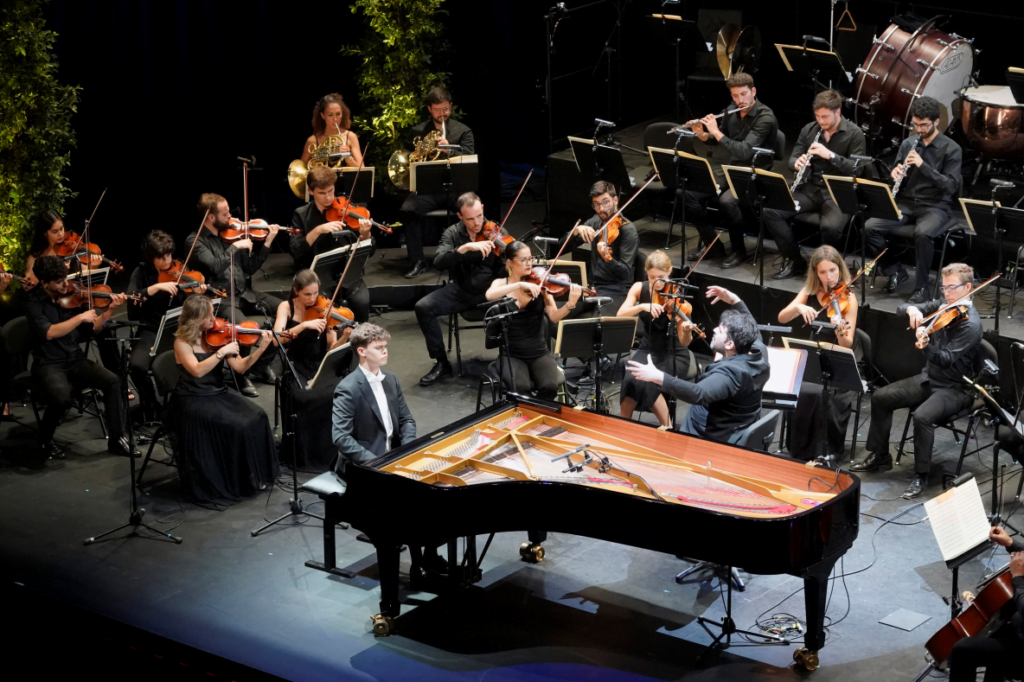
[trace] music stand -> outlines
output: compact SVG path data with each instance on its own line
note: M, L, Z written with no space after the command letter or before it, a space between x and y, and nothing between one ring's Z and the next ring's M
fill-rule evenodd
M866 233L865 226L867 218L875 218L898 221L903 218L889 186L881 182L845 176L822 175L822 177L833 201L843 213L854 216L859 220L862 245L862 258L866 264L869 259L866 250ZM867 272L861 279L862 302L866 301L866 288Z
M474 191L478 188L479 180L478 156L474 154L457 156L435 161L412 163L410 171L410 190L422 195L442 195L446 196L447 226L453 223L451 208L456 197L466 192Z
M356 176L361 169L347 166L336 169L337 175L335 186L335 195L347 197L353 204L366 204L374 197L375 177L375 166L362 166L361 172L364 177L368 174L369 178L365 177L356 184L357 195L351 196L352 187Z
M792 349L767 346L769 369L769 378L762 390L762 403L769 402L773 408L791 411L796 409L800 386L804 379L807 362L807 351L803 349Z
M705 158L674 149L655 148L651 147L649 151L652 164L662 183L668 189L675 190L665 249L669 248L676 207L680 206L682 240L680 264L685 265L686 261L685 236L685 220L686 214L685 193L688 189L716 197L722 192L716 181L709 161ZM683 135L679 134L676 143L677 147Z
M555 354L560 357L589 357L594 363L593 373L595 384L595 411L602 414L608 413L604 403L601 373L599 369L601 355L606 354L627 354L632 348L638 320L634 318L601 317L601 304L597 303L597 317L569 320L561 320L558 325L555 347Z
M353 244L344 246L316 255L309 268L319 275L322 281L333 282L344 267L345 263L349 257L349 252L354 245L357 249L352 264L349 268L342 283L342 287L349 287L358 283L362 277L365 264L372 252L372 240L361 240Z
M621 151L617 148L598 144L596 140L571 137L568 138L577 168L586 180L594 180L603 179L615 185L621 194L625 189L632 186Z
M656 38L672 44L675 52L675 117L678 121L681 116L680 104L683 100L682 90L684 82L681 77L680 52L684 44L695 51L713 52L712 45L705 40L696 22L684 20L679 15L653 14L647 17L650 29Z
M847 84L852 82L852 76L846 71L838 54L834 52L814 49L802 46L775 44L778 51L787 70L810 77L814 91L818 92L828 89L819 79L819 75L826 77L829 82L835 81Z
M570 281L585 288L588 287L587 267L586 262L560 259L556 261L546 261L547 266L551 268L551 275L564 275L568 277ZM554 298L557 300L568 299L569 291Z
M149 357L154 357L157 353L164 332L172 332L176 330L178 325L178 320L182 311L181 307L170 309L163 316L157 329L156 337L152 346L149 352ZM216 316L221 300L220 298L214 298L211 302L213 306L214 316Z
M1003 251L1004 241L1007 241L1019 251L1024 244L1024 210L1004 207L997 201L982 201L961 198L961 204L969 226L978 236L990 239L997 243L997 267L996 272L1002 274L1003 270ZM1001 289L1002 275L995 281L996 294L994 331L998 333L1001 308ZM1000 188L996 187L993 191L993 195Z

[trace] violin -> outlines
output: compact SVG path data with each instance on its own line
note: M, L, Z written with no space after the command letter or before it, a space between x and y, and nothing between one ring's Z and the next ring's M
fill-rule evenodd
M395 223L391 226L373 220L367 207L353 205L346 197L337 197L325 213L328 221L344 223L348 227L356 231L360 230L360 220L370 220L373 226L388 234L393 234L393 227L401 226L401 223Z
M264 242L270 235L270 225L262 219L256 219L245 222L232 217L229 221L229 227L219 233L220 238L224 241L229 243L245 239L249 239L255 242ZM291 234L302 232L295 228L285 228L277 225L279 232L285 232Z
M923 349L927 344L931 334L941 329L952 326L961 320L966 318L970 308L964 304L950 307L942 311L933 317L928 325L922 329L924 329L925 338L919 337L915 343L917 348Z
M83 265L89 265L92 256L100 256L102 264L109 266L116 274L123 270L123 266L119 263L106 258L97 244L93 242L87 244L83 243L80 236L72 231L67 231L63 241L53 246L54 254L68 261L76 258Z
M940 665L948 659L956 642L965 637L986 636L995 631L1001 624L1000 612L1003 606L1015 597L1010 572L1006 570L983 587L976 597L968 592L965 595L969 604L962 612L945 625L926 642L925 646L936 665Z
M616 240L619 235L619 229L623 224L623 220L620 213L611 219L606 225L604 234L598 243L603 243L606 248L602 256L606 262L610 262L613 258L613 254L610 248L610 244Z
M693 324L691 317L692 313L692 304L684 299L675 297L679 291L679 287L672 284L666 284L664 288L660 293L652 287L651 293L652 303L662 306L666 314L679 316L682 320ZM693 325L692 332L700 338L705 339L706 335L700 327Z
M222 347L234 341L241 346L253 346L259 343L264 330L255 322L247 321L233 325L228 321L221 318L214 318L214 327L204 332L204 339L208 345L215 348ZM286 338L295 338L290 332L279 332L280 336Z
M850 298L851 294L849 284L839 284L828 292L820 291L817 295L817 299L823 310L827 310L830 318L838 316L842 319L837 325L836 332L837 336L844 336L849 333L850 323L843 317L850 309Z
M488 221L484 225L480 232L475 235L473 239L474 242L491 241L495 247L494 252L500 255L503 249L514 241L515 238L504 232L503 228L492 221Z
M184 266L181 261L174 260L168 270L159 272L158 283L166 283L170 282L178 284L178 288L189 294L194 294L199 293L198 288L205 283L205 279L201 272L197 271L183 271ZM227 297L226 292L208 286L207 290L214 294L215 297Z
M548 268L538 266L532 269L530 275L520 280L533 284L540 285L543 291L555 297L560 296L569 291L573 283L566 274L552 274L546 277ZM581 286L582 295L587 296L596 296L598 295L595 289Z
M319 319L324 319L329 317L330 321L328 327L332 329L341 330L350 326L354 327L357 323L354 319L354 313L350 309L340 306L331 308L331 301L322 295L319 295L314 305L307 308L306 312L305 321L313 321ZM330 309L330 314L328 315L328 309Z
M99 284L88 287L74 280L67 282L68 288L64 295L57 299L60 306L66 309L75 309L91 303L93 308L106 308L111 305L114 294L108 285ZM127 295L127 299L137 303L144 301L145 297L140 294Z

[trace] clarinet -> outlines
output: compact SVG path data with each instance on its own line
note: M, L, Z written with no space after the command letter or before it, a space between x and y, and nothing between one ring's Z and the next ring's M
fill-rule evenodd
M909 170L909 166L906 162L906 157L905 157L902 171L898 178L896 178L892 191L892 195L895 197L899 190L902 182L906 176ZM915 151L917 146L920 141L921 137L917 136L913 143L911 148L908 152L907 156Z
M810 166L812 161L812 160L809 154L806 163L799 171L791 187L791 194L801 183L805 173ZM823 131L820 127L819 131L816 135L810 146L812 146L817 143Z

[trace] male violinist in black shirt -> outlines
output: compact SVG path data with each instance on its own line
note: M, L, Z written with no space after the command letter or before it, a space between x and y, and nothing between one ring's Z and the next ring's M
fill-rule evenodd
M950 215L953 198L961 184L962 151L960 146L950 138L940 132L938 126L941 114L941 105L932 97L921 97L913 101L910 111L916 136L910 136L901 144L897 157L902 160L893 170L891 176L895 180L905 173L895 200L902 217L899 221L871 218L865 224L867 249L869 257L877 256L886 247L887 235L903 225L914 224L916 263L914 292L909 299L909 303L922 303L928 300L927 288L934 252L934 238L939 236ZM884 290L894 294L899 285L909 279L902 262L897 262L894 269L883 269L890 276Z
M292 227L299 231L289 239L289 250L298 269L310 268L315 255L361 241L372 240L372 221L360 218L358 232L340 221L329 221L325 214L335 201L336 172L325 166L317 166L307 173L307 186L312 200L296 209L292 218ZM342 287L341 296L346 306L352 310L357 322L366 322L369 318L370 307L369 294L360 273L358 281L351 285ZM336 268L335 278L344 269L344 258Z
M35 340L32 378L47 406L40 422L40 433L45 456L64 459L64 454L53 442L53 435L62 417L72 405L72 390L90 388L102 391L108 437L108 451L114 454L133 456L123 428L124 410L119 376L96 362L87 359L79 344L102 330L109 321L114 309L126 302L125 294L112 294L109 307L101 313L95 308L63 308L58 300L68 291L67 268L62 258L55 256L41 256L33 263L33 274L40 284L33 289L24 305L26 318Z
M954 263L942 268L942 278L944 299L934 300L918 307L908 303L897 308L897 315L907 315L926 356L925 369L921 374L894 382L876 391L871 400L871 422L866 445L869 454L865 459L850 466L850 471L859 472L892 469L892 459L888 449L894 410L904 408L913 409L915 476L902 495L907 500L921 495L927 483L936 426L970 406L974 399L963 378L976 375L975 366L981 352L982 328L979 314L968 298L962 303L968 311L950 325L934 331L929 335L923 322L925 318L970 293L973 287L974 273L970 265Z
M861 173L851 156L864 156L866 148L865 135L859 127L842 116L842 96L834 90L826 90L815 96L812 105L816 121L806 125L800 132L789 161L790 168L804 174L801 183L793 192L794 199L799 206L799 211L788 211L766 208L763 212L764 225L786 260L782 269L774 278L804 277L807 265L794 238L790 223L793 217L799 213L820 228L822 243L837 247L849 217L841 212L833 200L823 179L823 175L843 175L850 176Z

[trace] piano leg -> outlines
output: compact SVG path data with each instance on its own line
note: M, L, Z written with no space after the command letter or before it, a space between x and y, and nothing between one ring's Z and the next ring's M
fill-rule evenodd
M817 651L823 647L825 643L824 621L827 602L828 580L837 559L830 559L810 567L804 575L805 611L807 626L807 630L804 637L805 646L794 652L794 660L808 670L814 670L818 665L818 658Z
M400 546L382 546L378 545L376 548L379 578L381 590L380 613L372 617L374 636L386 636L390 634L392 620L400 614L399 589Z

